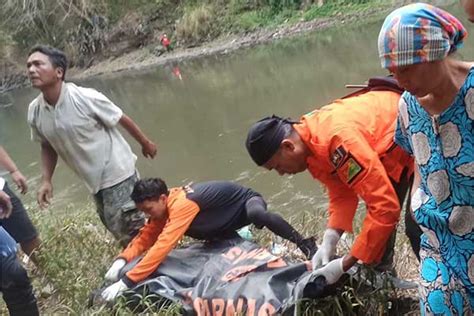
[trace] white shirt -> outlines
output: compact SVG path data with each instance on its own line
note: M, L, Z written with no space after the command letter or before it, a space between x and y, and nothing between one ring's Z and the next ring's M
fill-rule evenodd
M57 104L53 106L49 105L41 94L30 103L28 113L28 122L31 128L31 136L34 141L43 142L48 142L69 167L83 180L90 191L94 194L102 189L110 187L126 179L134 174L136 158L129 145L120 133L116 126L123 114L122 110L118 107L105 96L94 89L79 87L72 83L63 82L61 92Z
M0 178L0 190L3 190L5 182L5 181L1 176Z

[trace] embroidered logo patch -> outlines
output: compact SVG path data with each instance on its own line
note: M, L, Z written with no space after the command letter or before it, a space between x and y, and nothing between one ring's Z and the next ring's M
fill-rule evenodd
M337 173L342 181L343 181L347 184L351 184L356 178L364 169L363 165L362 165L352 156L350 152L348 154L347 152L347 157L341 162L339 167L336 170Z
M359 164L353 157L349 158L347 162L348 166L347 177L347 182L350 183L351 183L354 178L362 171L362 167Z
M345 159L347 153L343 146L339 146L332 154L331 157L331 161L334 167L337 168L338 168Z

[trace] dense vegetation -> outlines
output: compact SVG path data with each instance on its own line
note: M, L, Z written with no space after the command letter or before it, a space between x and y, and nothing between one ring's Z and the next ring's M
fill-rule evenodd
M166 32L176 46L193 46L229 33L250 31L257 28L335 15L341 12L364 9L375 3L382 4L381 0L59 0L55 1L37 0L3 0L0 5L0 60L24 54L33 44L46 43L64 49L71 58L71 62L79 66L87 66L92 58L120 55L128 50L158 42L161 35Z

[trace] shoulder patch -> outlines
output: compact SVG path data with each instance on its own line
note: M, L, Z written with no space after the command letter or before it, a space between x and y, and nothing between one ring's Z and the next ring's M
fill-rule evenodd
M347 184L351 184L355 179L364 169L362 165L349 153L347 158L344 162L339 169L339 173L342 178Z
M335 151L332 153L330 158L331 160L331 162L336 169L340 166L341 166L344 161L346 160L347 152L342 145L338 147L337 147Z

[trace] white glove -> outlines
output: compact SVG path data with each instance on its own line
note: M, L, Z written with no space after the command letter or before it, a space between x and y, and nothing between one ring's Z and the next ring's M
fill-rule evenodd
M126 264L126 260L122 258L118 258L120 259L115 260L112 265L107 272L106 271L105 278L106 280L114 282L118 280L118 275L120 271Z
M343 268L343 258L339 258L329 262L328 264L321 268L314 271L313 271L312 275L315 276L323 275L325 278L328 285L336 283L344 273Z
M112 301L123 292L129 289L127 285L121 280L119 280L119 281L111 285L104 290L101 295L103 299L109 302Z
M312 259L312 263L313 271L322 266L326 265L331 259L335 255L336 249L337 244L340 238L340 234L335 230L331 228L327 228L323 236L323 240L321 245Z

